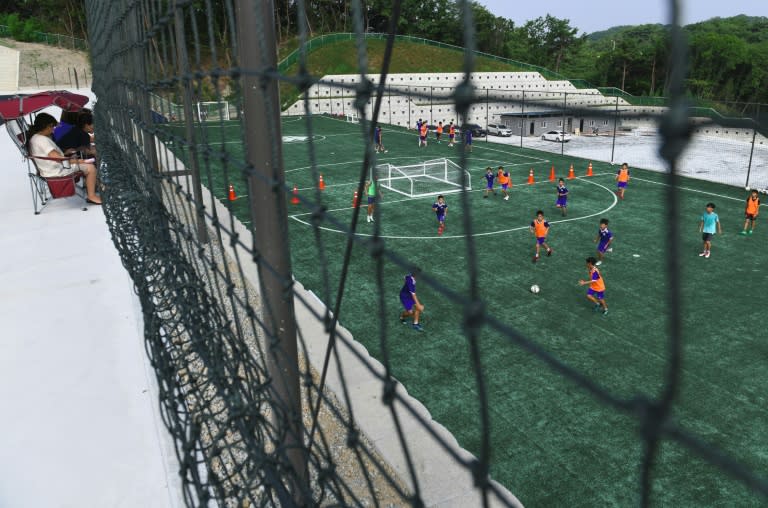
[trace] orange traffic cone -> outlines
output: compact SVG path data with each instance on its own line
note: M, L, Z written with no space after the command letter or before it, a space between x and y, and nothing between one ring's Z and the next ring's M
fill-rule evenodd
M550 182L554 182L556 178L555 177L555 170L554 165L552 165L550 173L549 180Z
M533 168L531 168L529 172L528 180L527 183L529 184L533 184L535 183L534 179Z
M352 203L352 207L355 208L359 206L359 199L357 190L355 190Z
M298 197L298 189L296 185L294 185L293 192L293 196L291 200L291 203L295 205L300 203L300 201Z
M588 166L586 176L589 177L593 176L593 167L591 161L590 161Z
M322 173L321 175L320 173L319 179L319 183L318 185L320 191L325 190L325 184Z
M575 178L575 174L573 164L571 164L570 167L567 179L573 179Z
M237 199L234 187L231 183L229 186L228 193L228 197L229 201L234 201Z

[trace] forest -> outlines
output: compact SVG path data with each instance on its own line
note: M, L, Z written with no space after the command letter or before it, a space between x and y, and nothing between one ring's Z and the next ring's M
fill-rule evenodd
M590 34L581 32L567 20L547 14L518 26L511 20L495 15L476 2L472 2L476 50L544 67L572 79L583 79L595 86L619 88L634 95L665 96L669 67L669 27L659 24L624 26ZM713 100L768 103L768 18L741 15L728 18L716 18L683 27L689 50L688 91L694 97ZM0 25L14 25L14 37L22 39L32 29L86 38L85 0L18 0L0 8ZM297 0L275 0L277 32L281 46L295 46L299 20L305 24L309 36L353 30L352 0L306 0L306 15L297 18ZM397 26L397 34L421 37L459 46L463 45L463 23L457 0L402 0ZM364 30L371 32L387 32L393 13L392 0L360 0ZM220 43L227 41L223 28L226 11L221 1L212 1L214 19L208 18L204 0L190 2L201 23L212 22Z

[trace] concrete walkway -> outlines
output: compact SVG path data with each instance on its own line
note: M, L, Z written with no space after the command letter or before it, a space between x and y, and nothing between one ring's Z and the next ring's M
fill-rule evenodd
M113 245L101 209L96 205L83 212L77 199L54 200L40 215L34 216L25 165L3 126L0 130L0 165L4 177L0 186L0 384L0 507L181 507L180 487L172 444L159 416L157 391L144 349L141 311L132 286ZM58 118L59 110L48 111Z

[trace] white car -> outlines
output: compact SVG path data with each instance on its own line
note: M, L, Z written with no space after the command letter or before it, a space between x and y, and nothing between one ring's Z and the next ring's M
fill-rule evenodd
M505 125L501 124L489 124L487 128L488 135L494 135L506 137L510 137L513 134L511 129Z
M554 131L549 131L541 135L541 140L545 140L561 142L567 142L571 140L571 135L566 133L563 131L558 131L552 130Z

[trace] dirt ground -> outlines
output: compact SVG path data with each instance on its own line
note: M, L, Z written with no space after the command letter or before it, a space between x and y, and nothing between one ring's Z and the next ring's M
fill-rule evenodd
M90 87L91 79L90 61L87 53L79 51L41 44L21 42L9 39L0 39L0 45L21 51L19 85L19 89L46 88L79 88Z

